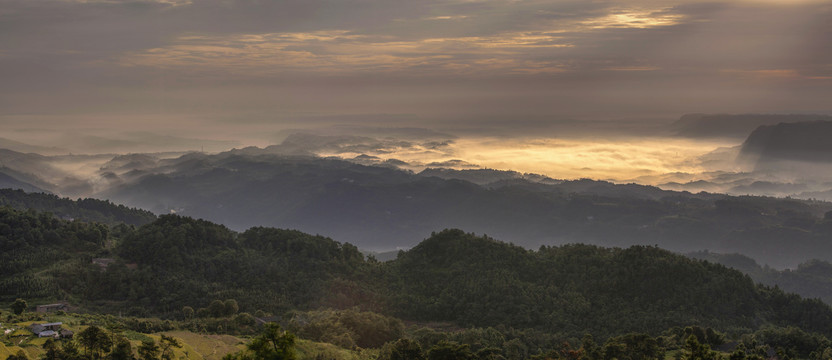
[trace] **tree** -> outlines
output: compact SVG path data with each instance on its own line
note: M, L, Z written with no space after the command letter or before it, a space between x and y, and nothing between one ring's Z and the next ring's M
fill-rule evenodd
M224 302L224 306L225 310L224 309L225 316L232 316L236 314L239 310L238 302L234 299L228 299Z
M21 314L27 309L28 305L26 301L22 299L18 298L14 302L11 306L11 308L14 314L19 315Z
M528 349L526 345L519 339L515 338L504 343L503 347L507 359L512 360L520 360L528 358ZM588 359L591 360L601 360L600 359Z
M406 338L402 338L392 343L388 343L389 350L389 354L385 354L387 358L386 360L424 360L425 358L421 347L418 342Z
M160 350L159 346L156 345L155 341L151 340L142 342L138 349L139 359L144 360L156 360L159 358Z
M110 355L110 359L115 360L134 360L132 346L130 342L126 337L120 336L117 340L114 348Z
M200 308L196 310L195 315L198 318L206 318L210 316L211 316L210 311L206 308Z
M193 308L189 306L184 306L182 309L183 315L185 320L189 320L193 319L195 313Z
M225 313L225 305L222 301L218 300L213 300L209 305L207 309L210 314L210 316L215 317L222 317Z
M582 339L582 343L581 348L583 350L584 358L587 360L603 360L603 355L601 352L601 348L596 344L592 335L586 333Z
M571 345L565 340L562 344L558 358L569 360L578 360L582 359L584 355L582 347L576 350L572 349Z
M294 334L282 330L278 324L272 323L266 323L262 333L253 339L251 343L247 346L248 350L232 354L227 355L222 359L227 360L247 360L251 359L264 360L295 360L296 356L294 348L295 340Z
M28 360L28 358L25 353L21 350L19 350L16 354L8 356L6 359L7 360Z
M474 354L475 359L480 360L505 360L505 356L503 358L501 349L494 347L487 347L479 350Z
M58 342L52 339L47 339L43 346L44 352L41 359L48 360L77 360L88 359L88 357L82 357L79 353L77 347L75 346L75 342L69 341L64 341L61 347ZM115 359L117 360L124 359L133 360L133 358L121 358L111 357L111 359Z
M428 360L470 360L474 358L474 356L471 352L468 344L459 344L455 342L450 342L442 340L428 351Z
M613 341L607 341L603 347L603 359L608 360L624 358L626 354L626 346L621 343Z
M272 323L267 323L262 334L254 339L248 346L259 358L270 360L292 360L296 358L294 350L295 338L294 334L282 330L278 324Z
M102 352L105 352L109 351L113 344L112 340L105 331L98 327L93 325L78 333L77 337L78 341L86 350L86 354L94 359L98 359L102 357Z
M707 344L700 344L695 335L690 335L686 341L686 347L687 353L685 358L688 360L714 360L719 358L718 353L714 352L710 348Z
M617 355L611 355L607 358L620 358L623 356L634 360L663 358L662 351L658 345L656 339L647 334L639 333L631 333L609 339L605 345L617 344L618 348L621 353ZM706 344L701 346L707 347Z
M75 342L70 341L68 342L63 342L62 347L63 356L62 360L77 360L82 359L80 352Z
M166 360L170 360L174 359L174 353L172 348L174 347L178 348L182 346L181 342L176 339L176 338L162 334L160 342L161 355L162 359Z
M744 350L739 347L737 347L733 353L729 356L729 360L746 360L747 356Z
M44 355L44 360L62 360L66 357L62 350L58 345L53 339L47 339L43 346L45 351Z
M252 326L256 324L256 322L255 318L248 313L239 313L234 319L234 322L239 326Z

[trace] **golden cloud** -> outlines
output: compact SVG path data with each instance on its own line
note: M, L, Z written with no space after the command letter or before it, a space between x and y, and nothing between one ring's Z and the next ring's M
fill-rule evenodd
M461 71L469 72L498 71L521 73L538 73L563 71L561 64L545 61L524 59L524 54L531 50L566 48L573 46L556 33L543 31L515 32L491 36L432 38L404 41L382 36L355 35L343 30L334 31L252 34L225 36L189 35L178 37L171 45L126 54L116 59L122 66L145 66L161 68L203 69L229 68L235 71L260 74L279 73L291 71L312 71L318 73L332 73L362 71L398 71L419 67L429 67L436 70Z
M669 12L671 9L619 9L603 16L590 19L580 22L581 25L594 29L621 28L630 28L645 29L659 27L676 25L681 23L685 16Z

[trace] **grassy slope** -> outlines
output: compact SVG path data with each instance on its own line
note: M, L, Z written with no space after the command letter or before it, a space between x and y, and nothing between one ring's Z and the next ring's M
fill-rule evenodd
M200 334L187 331L171 331L162 333L176 338L182 342L183 346L174 350L177 359L200 360L218 360L227 354L236 352L244 349L248 339L227 335ZM43 353L42 347L47 339L33 337L26 328L33 322L29 321L14 324L2 323L0 330L11 328L18 329L12 334L20 334L9 338L0 336L0 360L23 350L30 359L39 358ZM378 350L366 349L353 351L330 344L298 339L296 348L300 359L311 359L322 353L328 358L338 360L358 360L375 358ZM50 316L48 322L64 322L64 327L77 333L86 328L77 317L68 315L64 316ZM124 333L133 345L134 351L140 346L143 340L152 339L159 343L161 333L155 334L144 334L128 331Z
M172 336L182 341L183 347L175 350L177 358L184 357L188 359L199 360L203 359L208 360L221 359L225 354L236 352L243 349L247 340L229 335L217 335L199 334L187 331L173 331L163 333L169 336ZM155 335L149 335L158 343L161 336ZM141 344L134 342L134 348Z

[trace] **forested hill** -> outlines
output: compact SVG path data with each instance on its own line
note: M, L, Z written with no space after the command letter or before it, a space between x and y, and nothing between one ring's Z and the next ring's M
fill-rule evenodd
M823 240L832 235L832 219L822 218L832 207L831 203L757 197L738 197L665 191L656 188L631 184L619 185L598 181L533 182L523 179L511 179L485 186L453 178L448 179L374 166L364 166L333 159L224 153L216 155L189 154L180 158L161 161L159 167L123 175L118 185L96 196L162 213L171 211L220 223L238 231L257 226L283 227L332 236L368 250L383 251L414 246L432 231L447 228L461 228L482 233L529 248L577 242L608 246L653 245L679 252L705 250L743 253L774 267L789 267L812 258L832 260L832 243ZM460 173L443 172L443 176L460 176Z
M711 252L695 252L687 255L694 258L706 260L733 268L749 275L757 282L772 286L776 285L787 291L797 293L810 298L819 298L828 304L832 304L832 264L826 261L816 260L811 260L801 264L793 269L776 270L766 266L762 266L749 257L739 254L719 254Z
M542 326L549 330L575 334L585 330L595 334L625 331L648 332L692 322L718 328L754 328L764 323L788 324L826 333L832 331L832 310L818 300L802 300L779 290L755 285L750 277L721 265L690 259L652 246L635 246L625 249L575 244L529 251L485 237L480 237L457 230L447 230L434 235L389 264L394 270L393 291L396 307L406 318L451 320L463 324L481 326L504 324L520 328Z
M604 337L634 331L657 334L673 326L699 325L723 329L757 329L767 324L798 327L832 336L832 310L825 304L754 284L749 277L720 265L691 259L653 247L636 246L625 249L611 249L588 245L546 247L533 251L458 230L439 231L411 250L400 253L398 259L383 263L364 258L355 246L291 230L252 228L240 234L210 222L167 214L149 224L137 228L121 225L108 229L103 225L63 221L50 216L0 209L3 221L0 237L4 267L0 277L0 299L8 301L21 296L35 303L65 300L86 310L179 318L184 305L200 309L219 299L236 299L242 311L253 313L259 310L280 314L292 309L359 308L419 321L446 321L462 326L490 326L520 329L526 328L578 337L588 332ZM111 258L109 265L92 264L95 257Z
M122 223L130 225L144 225L155 220L156 216L149 211L127 207L123 205L118 205L108 201L88 198L75 200L59 197L55 195L42 193L27 193L22 190L0 189L0 206L5 206L20 210L33 209L33 210L50 212L63 219L73 219L97 222L112 225Z

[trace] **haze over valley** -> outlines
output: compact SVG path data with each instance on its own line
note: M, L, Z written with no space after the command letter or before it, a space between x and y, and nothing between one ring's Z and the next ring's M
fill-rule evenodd
M782 144L760 143L758 135L746 141L757 127L783 123L829 121L830 117L821 115L694 115L666 124L654 124L627 130L609 129L610 123L588 123L579 131L572 125L552 131L550 137L456 134L419 128L372 128L347 125L305 129L288 129L274 135L274 143L260 145L251 139L209 140L131 133L125 134L131 141L116 139L84 142L85 146L49 141L63 146L47 148L7 139L3 143L6 149L22 153L35 153L48 156L34 160L22 155L6 154L3 164L7 169L36 176L53 192L70 196L89 196L107 187L100 177L114 167L107 163L118 154L144 154L144 164L133 164L140 168L150 166L149 161L177 157L189 152L217 153L231 151L246 154L335 157L367 165L383 165L418 172L427 168L486 169L512 171L564 180L587 178L622 183L635 183L675 190L718 192L739 195L746 194L827 199L823 193L829 189L830 173L823 167L828 150L818 146L784 159L775 153L795 145L795 140L784 139ZM816 134L821 139L828 130L819 125L817 131L805 127L779 137L800 137L801 131ZM86 187L71 189L66 183L71 180L86 183ZM49 169L30 169L36 163ZM743 136L735 128L748 129ZM123 163L118 165L123 170L131 164ZM768 150L766 146L780 148ZM799 166L802 171L792 171Z

